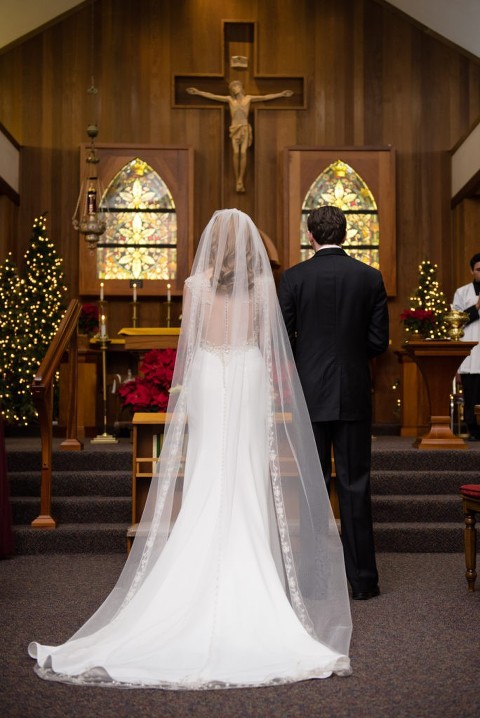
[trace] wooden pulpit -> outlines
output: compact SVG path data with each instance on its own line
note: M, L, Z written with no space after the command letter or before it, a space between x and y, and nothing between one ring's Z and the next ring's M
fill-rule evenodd
M405 344L405 349L408 354L416 363L425 381L428 397L430 417L430 430L414 445L423 450L467 449L468 445L464 440L453 434L450 425L451 421L450 412L450 397L453 380L463 360L477 343L473 342L452 341L444 340L435 341L427 340L423 341L411 341Z
M158 349L177 348L180 331L180 327L155 327L151 328L140 327L136 328L124 328L119 331L119 335L125 338L125 350L148 351L154 349Z

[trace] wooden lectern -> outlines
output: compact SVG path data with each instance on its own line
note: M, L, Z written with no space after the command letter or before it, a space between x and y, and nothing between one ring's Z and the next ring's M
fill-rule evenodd
M125 338L125 350L149 351L155 349L177 348L180 331L180 327L172 327L150 328L138 327L140 328L123 328L118 333Z
M450 398L452 383L461 363L477 343L471 342L440 340L411 341L405 344L405 349L408 354L416 363L425 381L428 397L430 413L430 428L427 434L420 439L419 443L414 445L423 450L436 450L465 449L469 447L464 440L453 434L450 425Z

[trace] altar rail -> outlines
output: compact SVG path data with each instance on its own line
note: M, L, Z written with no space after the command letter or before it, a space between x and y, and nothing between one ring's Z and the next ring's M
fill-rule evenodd
M32 387L33 400L39 415L42 466L41 477L40 515L30 524L36 528L50 529L56 527L56 522L51 515L53 412L53 380L65 353L68 349L69 355L69 396L67 416L67 427L66 438L60 445L63 450L80 450L84 446L77 440L77 403L78 387L77 364L77 326L82 306L78 299L72 299L44 358L33 380Z

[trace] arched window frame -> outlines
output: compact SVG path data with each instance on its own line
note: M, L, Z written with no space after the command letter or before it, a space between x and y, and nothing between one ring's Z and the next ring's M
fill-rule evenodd
M104 209L107 228L104 234L100 236L97 246L97 274L100 279L107 280L127 278L131 280L166 279L170 282L176 279L177 249L177 217L175 205L170 190L159 174L142 159L138 157L122 168L103 192L99 206Z
M395 150L391 147L365 148L334 147L330 148L308 147L291 147L285 149L284 155L285 191L285 232L286 242L283 254L285 268L301 261L300 244L300 222L304 200L310 188L318 177L335 161L341 160L351 167L365 182L374 196L378 209L378 217L380 230L379 261L388 296L396 296L396 224L395 201Z
M347 235L343 246L349 254L378 268L379 264L379 249L380 235L378 223L378 208L374 197L370 189L363 179L354 169L341 160L336 160L319 175L309 189L302 205L302 212L300 230L301 258L306 259L310 256L312 251L307 235L307 217L311 210L326 202L339 208L345 213L347 221ZM368 261L365 255L369 255Z
M99 182L104 191L120 171L130 162L138 157L144 161L162 178L172 195L177 215L177 274L174 280L153 280L143 279L142 296L161 296L167 294L167 284L171 284L171 295L182 295L184 281L189 275L193 259L193 147L169 147L145 145L136 146L99 144L96 147L99 160L98 167ZM96 251L92 253L83 238L79 235L79 294L83 296L98 296L100 280L97 273L97 264ZM105 280L105 292L110 296L131 296L130 279ZM81 145L81 171L85 166L86 156L91 146Z

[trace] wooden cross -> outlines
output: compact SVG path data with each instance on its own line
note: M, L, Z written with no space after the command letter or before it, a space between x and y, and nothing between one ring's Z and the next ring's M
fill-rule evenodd
M248 122L254 129L254 120L257 106L266 110L305 109L305 78L301 76L260 75L256 72L257 54L255 41L256 23L244 21L222 21L223 30L222 57L222 71L218 74L174 75L174 107L211 109L220 106L224 116L225 134L224 150L233 146L232 162L235 162L235 140L229 138L229 127L232 123L231 108L228 101L206 98L198 94L189 94L186 89L193 87L203 92L225 98L230 95L229 84L235 81L241 81L245 95L252 96L253 120L249 115ZM242 192L253 183L253 172L248 163L245 178L245 185L243 189L238 181L235 188L237 192ZM273 102L256 101L255 96L276 95L288 90L292 96L275 98ZM228 172L225 178L228 187L233 187L232 173ZM236 166L235 173L238 179Z

